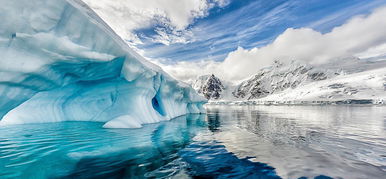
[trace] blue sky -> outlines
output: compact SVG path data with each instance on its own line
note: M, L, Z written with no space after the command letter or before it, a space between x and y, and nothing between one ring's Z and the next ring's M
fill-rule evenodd
M229 81L239 81L247 78L254 74L260 69L270 65L276 60L286 62L294 60L313 65L318 65L336 60L354 57L365 58L377 58L386 55L386 18L386 0L222 0L83 0L98 13L101 18L106 21L117 34L139 53L149 60L163 68L166 72L183 81L191 81L202 75L213 74Z
M143 43L135 46L143 51L143 55L150 58L159 59L164 59L164 62L171 63L178 61L188 61L209 60L220 61L224 60L229 53L236 50L238 46L248 49L263 46L271 42L280 34L290 27L294 28L309 27L317 31L324 33L329 32L334 27L342 24L353 16L360 14L368 14L375 8L386 4L386 0L296 0L287 1L283 0L232 0L224 7L214 7L208 10L207 16L197 18L183 30L178 31L178 36L185 39L184 43L172 42L166 45L153 40L158 36L159 29L166 33L174 33L171 29L158 24L146 28L135 30L135 32Z

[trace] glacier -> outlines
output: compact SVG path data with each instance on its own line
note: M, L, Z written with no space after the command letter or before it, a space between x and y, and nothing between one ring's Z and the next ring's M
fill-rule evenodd
M70 121L90 121L105 122L104 127L111 128L137 128L145 124L168 120L189 113L203 113L206 100L198 95L190 86L174 79L157 66L149 62L131 49L119 36L84 3L79 0L0 0L0 120L0 125Z

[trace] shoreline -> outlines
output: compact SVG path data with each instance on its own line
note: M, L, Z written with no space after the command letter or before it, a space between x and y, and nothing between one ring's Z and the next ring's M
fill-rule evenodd
M367 105L382 106L386 106L386 101L382 99L344 99L346 100L325 101L320 100L310 101L257 101L259 100L253 101L210 101L204 105L279 105L300 105L298 106L305 105L316 105L314 106L323 105L364 105L369 106Z

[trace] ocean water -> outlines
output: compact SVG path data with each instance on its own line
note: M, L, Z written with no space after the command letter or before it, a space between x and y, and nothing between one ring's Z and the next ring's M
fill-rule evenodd
M173 120L154 124L149 124L139 129L102 129L103 123L85 122L71 122L6 126L0 126L0 178L319 178L386 178L386 107L378 106L235 106L207 105L207 114L182 116Z

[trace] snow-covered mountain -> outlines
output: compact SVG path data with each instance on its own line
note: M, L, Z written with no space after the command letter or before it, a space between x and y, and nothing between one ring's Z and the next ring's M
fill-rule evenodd
M293 89L288 89L262 98L253 100L257 103L291 103L295 104L308 103L348 103L371 104L386 104L386 67L382 67L376 69L366 70L361 72L339 75L330 79L317 81L305 84Z
M213 75L205 75L201 76L196 80L193 82L192 86L198 93L203 95L206 99L210 99L215 100L220 99L225 88L223 84L219 78L212 74Z
M272 66L262 69L253 76L236 85L225 85L225 89L221 93L221 98L210 98L210 103L242 103L265 104L293 104L316 103L385 103L386 95L386 60L382 59L374 60L364 60L357 58L347 58L338 60L322 65L314 66L293 61L289 63L283 63L276 60ZM222 80L222 84L232 84L230 83ZM201 80L196 80L196 84ZM200 90L197 86L195 89ZM206 79L204 76L200 78Z
M249 100L252 99L256 99L270 95L284 90L289 88L293 88L292 89L304 84L316 81L325 80L340 74L341 72L337 71L318 69L308 65L303 64L293 61L288 64L285 64L278 61L275 61L271 67L265 68L260 71L255 75L251 78L245 81L240 84L234 89L233 94L236 98Z

